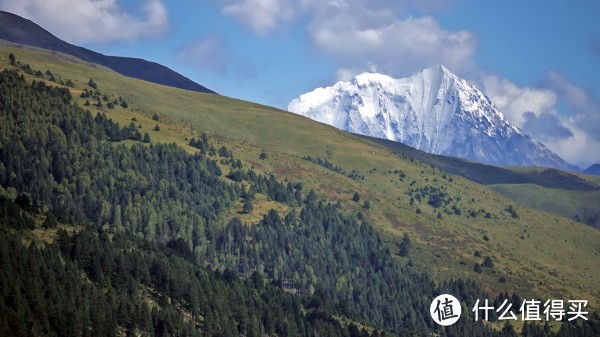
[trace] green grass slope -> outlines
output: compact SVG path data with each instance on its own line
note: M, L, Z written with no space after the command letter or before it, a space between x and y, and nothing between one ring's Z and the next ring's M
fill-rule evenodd
M407 256L397 258L429 272L438 280L461 277L478 279L490 292L517 291L522 295L544 298L577 298L590 300L592 306L597 307L600 299L600 282L596 270L600 262L600 231L575 221L520 205L489 188L393 151L379 144L287 112L257 104L215 95L182 90L125 77L105 68L88 64L70 57L41 50L27 50L5 46L0 48L0 68L9 68L7 56L13 52L20 61L44 72L48 70L74 82L73 96L77 98L91 77L97 83L101 91L115 98L121 96L129 103L129 109L113 109L89 107L91 111L100 110L126 126L134 117L152 137L152 142L175 142L190 151L196 150L187 145L191 137L197 137L202 131L234 151L235 155L258 172L275 174L281 180L302 181L306 188L314 188L320 196L334 203L339 202L348 212L361 213L378 227L391 251L398 252L403 234L409 234L412 244ZM489 255L495 266L476 273L473 266ZM254 206L258 213L245 219L249 225L261 216L261 212L274 206L260 203ZM302 158L307 157L324 159L341 170L336 171ZM359 202L351 200L355 192L361 197ZM158 123L161 131L150 131ZM82 106L86 99L76 98ZM158 121L152 118L156 113Z
M30 45L71 55L83 60L103 65L127 76L138 78L175 87L202 92L214 93L214 92L166 67L157 63L138 58L111 56L104 55L91 50L73 45L59 39L41 27L31 21L14 14L0 10L0 39L10 41L16 44Z
M472 181L491 186L491 188L518 203L525 206L552 213L556 215L569 218L597 228L600 224L600 203L598 198L600 189L600 181L597 176L573 172L567 172L554 169L535 167L504 167L472 162L458 158L431 154L420 151L400 143L394 142L388 140L365 137L385 146L397 152L416 159L450 173L459 175Z
M460 158L431 154L418 150L403 144L385 139L381 139L363 136L359 136L383 145L397 152L419 160L425 163L430 164L449 173L460 175L468 179L485 185L498 184L534 184L545 187L569 190L576 190L589 191L600 190L600 185L591 180L580 177L578 173L573 173L549 168L535 167L504 167L473 162Z
M600 206L600 191L583 191L573 190L553 189L531 184L497 184L490 187L498 192L503 194L520 203L555 214L565 216L584 223L596 228L600 228L600 213L597 211Z

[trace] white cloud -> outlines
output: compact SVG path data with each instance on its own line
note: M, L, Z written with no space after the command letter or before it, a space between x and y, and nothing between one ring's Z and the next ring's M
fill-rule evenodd
M559 73L555 71L550 71L547 76L546 85L558 91L563 93L574 105L578 107L585 107L590 105L592 100L588 94L583 88L576 85L572 83Z
M350 80L360 73L360 71L355 69L341 68L337 70L335 74L335 78L336 82L339 81L349 82Z
M567 127L574 135L565 139L559 139L546 141L545 145L564 159L569 162L579 166L584 169L594 163L600 162L600 142L584 130L582 130L572 119L563 119L563 126Z
M204 38L195 40L185 45L176 53L175 60L180 63L189 65L202 72L211 72L216 74L222 79L229 76L237 81L248 79L256 77L257 73L256 69L244 59L236 57L231 51L228 45L218 36L211 36Z
M346 82L351 80L356 76L366 71L373 73L381 72L376 64L370 62L364 67L342 68L340 68L337 70L334 77L336 81L346 81Z
M140 18L124 10L116 0L0 0L0 7L5 10L32 20L60 38L73 43L104 43L114 41L125 41L157 35L165 31L168 26L168 20L167 9L161 0L145 0L141 7L144 17Z
M407 75L424 68L442 63L454 71L460 71L469 67L477 42L475 35L465 30L449 31L442 28L434 18L429 16L417 17L406 16L405 11L406 1L382 0L287 0L223 0L223 13L236 17L259 34L264 35L284 24L300 17L307 22L307 31L309 39L318 50L333 58L343 69L354 69L358 72L366 71L374 65L378 70L393 76Z
M509 80L490 75L481 75L480 81L485 92L504 115L509 122L530 132L533 137L542 140L547 147L569 162L584 167L592 163L600 161L600 104L590 93L583 88L571 82L560 74L551 71L539 87L519 87Z
M216 37L210 37L192 42L179 51L176 56L177 60L182 62L191 64L199 68L204 69L211 70L221 74L227 72L230 61L230 57L229 50L222 41L222 40Z
M233 1L225 1L225 5L223 8L223 13L233 16L241 20L252 28L256 32L260 34L266 34L282 23L290 19L294 16L294 10L291 2L280 0L235 0Z
M379 70L393 76L408 75L418 70L438 64L443 64L454 71L460 71L470 66L472 56L476 46L476 39L474 35L466 31L450 32L444 29L431 17L425 17L417 18L409 17L403 20L393 19L389 21L364 23L351 16L340 15L331 19L315 21L309 28L311 37L317 47L336 59L344 67L357 67L366 70L374 63Z
M571 82L561 74L551 71L544 82L543 85L556 92L567 104L567 111L564 113L569 116L574 124L580 129L585 131L590 138L600 141L600 101L589 92L583 88Z
M459 0L410 0L411 4L417 9L424 12L438 12L447 10L456 4Z
M492 101L504 115L507 120L518 127L522 127L526 121L524 114L528 112L532 113L538 116L543 112L547 112L553 110L557 100L557 96L555 92L549 89L544 89L528 87L520 88L509 80L492 75L483 75L480 81L484 88L482 88Z

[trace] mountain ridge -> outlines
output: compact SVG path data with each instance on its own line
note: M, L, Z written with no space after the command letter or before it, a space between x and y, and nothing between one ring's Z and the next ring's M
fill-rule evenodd
M424 163L432 165L445 172L462 176L467 179L484 185L505 184L534 184L543 187L569 190L596 191L600 191L600 185L595 184L587 181L574 174L572 174L552 168L534 168L530 171L511 170L511 168L476 162L472 162L465 159L454 157L427 153L401 143L389 140L361 135L357 136L367 139L384 146L391 150L419 160Z
M103 65L123 75L151 82L188 90L209 93L215 92L160 64L139 58L113 56L109 56L81 47L68 43L58 38L34 22L12 13L0 11L0 39L19 44L28 45L44 49L60 52L74 56L84 61Z
M596 175L600 175L600 163L596 163L591 165L582 172L582 173Z
M353 133L387 139L403 143L429 153L447 155L491 164L525 166L543 166L569 170L579 170L574 166L569 164L542 144L508 122L487 96L470 83L454 74L441 64L407 78L397 79L382 74L362 73L348 82L340 81L330 87L317 89L301 95L289 103L287 110Z

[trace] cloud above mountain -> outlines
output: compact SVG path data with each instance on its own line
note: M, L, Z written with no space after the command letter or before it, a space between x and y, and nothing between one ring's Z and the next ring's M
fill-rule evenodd
M509 80L492 75L481 75L478 81L482 84L484 90L508 121L524 130L534 137L542 141L552 150L570 162L586 166L591 158L600 158L600 104L594 96L582 87L571 82L562 75L555 71L549 71L543 80L534 87L520 87Z
M266 34L280 25L294 17L294 6L290 6L289 1L275 0L237 0L233 1L224 1L222 12L225 14L233 16L239 19L252 28L256 32L260 34Z
M345 68L366 68L370 65L375 65L378 71L395 76L399 74L408 74L416 69L420 69L437 64L443 64L452 69L462 70L469 65L476 46L476 37L468 31L448 31L444 29L431 17L410 17L400 20L396 19L367 25L351 16L340 15L330 20L315 21L309 28L310 34L316 46L335 59Z
M565 112L571 119L576 126L584 131L591 137L597 141L600 141L600 101L584 88L570 81L559 72L551 71L542 83L542 85L554 91L565 101L566 105Z
M227 73L231 62L230 51L220 38L213 36L193 41L182 48L176 55L177 60L184 63L201 66L205 69L211 70L221 74Z
M520 87L509 80L498 76L486 74L481 74L479 81L485 92L504 115L507 120L518 127L522 127L528 118L524 115L527 113L537 116L544 112L553 109L557 101L557 95L553 90L540 88L528 87Z
M160 0L142 0L138 13L132 13L123 8L117 0L4 0L0 0L0 7L5 10L32 20L60 38L72 43L106 43L114 41L129 41L140 38L155 36L165 32L168 27L168 13L165 4Z
M537 115L532 112L526 112L522 114L525 119L522 129L530 134L536 135L538 139L544 142L572 137L573 133L570 129L564 126L557 115L547 112L543 112Z
M385 0L374 1L362 0L336 0L328 1L306 0L224 0L222 10L224 14L233 16L251 28L258 34L265 35L295 20L305 21L307 35L313 47L335 61L342 70L358 73L375 67L379 71L395 76L400 75L409 75L412 71L437 64L444 64L457 72L469 66L477 44L477 37L472 33L465 30L450 31L445 29L431 16L422 16L418 17L406 15L406 2Z
M239 59L232 52L230 46L219 36L214 35L203 37L192 41L180 48L175 56L177 63L187 65L199 69L205 72L211 72L217 74L222 77L227 77L238 82L244 80L255 77L257 70L249 63Z

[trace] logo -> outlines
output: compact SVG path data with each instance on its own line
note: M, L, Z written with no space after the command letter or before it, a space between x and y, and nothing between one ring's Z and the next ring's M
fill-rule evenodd
M431 316L436 323L443 326L449 326L457 322L461 315L461 311L462 311L460 303L457 298L451 295L447 294L442 294L434 299L430 307L430 312Z

